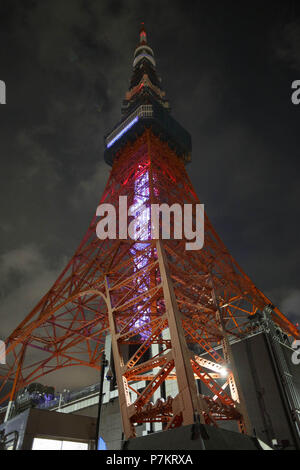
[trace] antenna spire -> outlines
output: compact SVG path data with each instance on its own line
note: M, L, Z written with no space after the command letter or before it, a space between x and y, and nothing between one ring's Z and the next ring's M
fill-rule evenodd
M141 23L140 34L140 44L147 44L147 36L145 28L144 22Z

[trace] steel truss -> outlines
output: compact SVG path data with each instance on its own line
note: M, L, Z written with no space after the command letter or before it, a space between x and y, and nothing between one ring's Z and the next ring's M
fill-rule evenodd
M192 423L197 415L203 423L217 425L219 420L236 420L240 431L251 434L251 427L230 346L230 338L244 338L253 328L250 318L271 303L242 270L226 248L205 214L205 244L201 250L188 252L185 248L186 239L152 239L148 216L137 229L141 235L138 240L127 239L99 240L96 235L97 216L93 219L86 234L71 260L49 291L9 337L6 343L7 366L1 377L1 391L8 380L13 380L13 388L10 394L2 398L2 402L8 398L12 401L19 389L43 376L62 368L81 365L99 369L106 333L112 335L112 346L124 432L127 438L135 436L135 424L161 421L165 429ZM148 209L152 203L185 204L196 206L199 202L185 169L184 162L161 140L148 129L132 143L128 143L119 153L100 202L113 204L118 212L120 196L128 196L128 204L143 205ZM275 307L271 318L288 334L299 338L299 330ZM177 396L161 398L152 404L153 395L168 380L176 381L178 390ZM159 353L152 357L149 353L153 345L157 345ZM146 380L146 388L138 390L136 384ZM197 391L196 380L201 381L203 393ZM133 352L129 358L124 355L130 345ZM171 217L171 234L174 222Z

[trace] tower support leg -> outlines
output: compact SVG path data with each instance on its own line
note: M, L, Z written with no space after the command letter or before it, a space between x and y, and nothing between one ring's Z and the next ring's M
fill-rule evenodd
M124 361L122 353L117 340L117 334L116 327L110 293L109 286L109 280L107 276L105 276L105 285L107 301L108 315L114 361L116 377L118 388L120 411L123 425L123 429L126 440L135 436L135 431L133 426L130 420L129 411L129 407L131 403L127 380L123 375L122 371L122 367L124 367Z
M199 414L203 423L204 421L200 408L200 404L197 395L197 390L194 375L190 361L190 354L186 342L184 332L182 326L182 319L178 307L168 266L168 264L162 241L158 239L156 246L160 272L168 321L173 356L176 372L178 388L178 392L176 407L182 412L183 424L188 425L194 423L195 415Z
M216 292L212 276L211 275L212 297L213 301L215 305L216 311L216 318L223 337L221 342L223 351L224 359L230 370L228 378L229 385L232 399L237 402L239 407L239 411L242 417L238 422L239 430L240 432L245 434L252 435L252 427L249 416L247 410L246 403L243 392L241 386L238 372L235 363L231 347L226 330L224 326L223 318L221 310L219 306L218 298Z
M15 376L13 385L12 389L10 393L9 401L6 412L4 422L7 422L10 418L12 409L16 394L18 384L23 364L24 360L25 352L26 348L26 344L23 344L22 347L19 358L18 363L17 370Z

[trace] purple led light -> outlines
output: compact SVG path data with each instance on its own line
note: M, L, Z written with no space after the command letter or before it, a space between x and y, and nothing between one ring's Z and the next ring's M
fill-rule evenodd
M150 240L150 221L151 217L149 204L147 208L147 203L149 203L149 173L147 171L140 176L136 178L134 185L134 191L135 193L133 206L136 211L136 234L138 239L142 241ZM135 265L134 271L138 271L147 265L148 259L147 252L145 244L137 241L131 250ZM143 311L139 319L135 322L134 327L138 328L143 326L149 322L150 312L150 307L144 308L142 303L134 308L138 311L141 310ZM136 280L138 289L137 288L138 295L144 293L146 294L150 287L150 281L149 276L146 277L142 275ZM146 338L149 335L146 333L140 333L142 338ZM142 213L138 213L141 206L143 206ZM143 251L140 255L139 251ZM149 251L151 248L149 245Z

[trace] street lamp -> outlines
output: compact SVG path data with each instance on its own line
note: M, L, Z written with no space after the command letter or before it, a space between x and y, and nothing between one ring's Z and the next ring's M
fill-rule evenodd
M104 373L105 367L109 366L108 365L108 361L107 361L105 353L103 353L102 358L100 376L99 398L98 405L98 411L97 418L96 431L95 446L97 451L98 449L99 436L100 426L101 412L103 393ZM108 374L110 370L111 369L109 369ZM110 379L109 379L107 380L112 380Z

